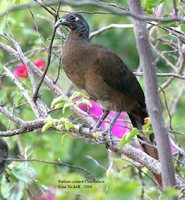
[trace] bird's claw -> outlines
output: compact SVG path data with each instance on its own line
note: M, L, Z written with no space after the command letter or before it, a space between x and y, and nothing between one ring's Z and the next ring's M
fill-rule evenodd
M91 131L91 127L90 127L86 124L81 124L79 128L79 133L82 134L83 134L83 131L81 131L85 128L89 128Z
M111 134L109 130L106 130L101 133L103 138L107 136L109 134Z
M104 131L101 133L102 137L102 140L106 140L104 141L108 140L106 138L108 135L110 142L106 142L105 145L108 150L111 143L111 145L115 145L114 144L112 136L111 129L108 128L108 129Z

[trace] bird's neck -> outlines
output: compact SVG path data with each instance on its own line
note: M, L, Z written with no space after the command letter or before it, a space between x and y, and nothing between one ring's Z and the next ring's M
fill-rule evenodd
M68 36L65 42L63 47L62 58L64 65L70 68L70 64L72 67L80 58L80 56L82 60L83 58L83 57L88 48L89 44L89 41L85 38L80 36L79 33L73 32L71 32Z
M88 42L89 41L89 37L88 39L87 36L81 33L77 32L71 32L68 36L67 40L65 41L68 42L72 42L70 41L76 42L74 41L81 42Z

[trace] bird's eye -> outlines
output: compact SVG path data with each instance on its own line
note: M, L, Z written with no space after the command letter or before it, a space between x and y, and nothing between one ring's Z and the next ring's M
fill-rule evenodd
M70 18L70 20L74 20L75 18L75 16L71 15Z

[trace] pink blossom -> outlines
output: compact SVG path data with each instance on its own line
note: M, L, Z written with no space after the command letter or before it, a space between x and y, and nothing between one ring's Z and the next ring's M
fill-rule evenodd
M92 100L89 100L91 104L91 106L87 105L88 104L83 104L79 105L79 108L87 113L97 122L99 120L103 113L103 111L99 104ZM121 113L115 124L113 126L111 130L112 135L113 135L119 138L122 138L125 133L127 132L126 123L125 124L124 119L125 113ZM115 116L115 112L111 111L100 127L102 130L106 130L110 125L110 123L114 117ZM74 101L76 102L81 100L82 99L78 98Z
M119 138L122 138L124 134L128 131L126 122L124 121L125 119L124 120L125 116L125 114L123 111L120 115L112 128L111 132L112 134L113 135ZM110 118L111 116L111 120L109 121L113 121L112 120L115 115L115 112L113 112L111 111L109 115Z
M162 3L160 3L157 7L153 8L153 14L157 17L163 17L164 13L164 2Z
M43 69L46 67L46 62L41 59L43 58L40 57L34 61L34 63L38 68Z
M103 113L103 111L100 106L99 104L92 100L90 101L91 105L92 106L86 105L88 104L83 104L79 105L79 108L90 115L96 122L99 120ZM100 127L100 129L101 127L104 131L106 127L105 126L105 122L103 122ZM79 101L82 99L78 98L74 100L76 101L74 102Z
M179 151L179 149L177 149L178 147L171 138L170 141L170 145L171 153L172 155L176 155Z
M47 192L44 192L41 196L40 200L55 200L56 198L55 192L56 194L56 192L54 188L50 187L49 187Z
M177 17L176 14L176 13L174 8L171 8L173 9L169 10L170 15L173 17Z
M15 69L14 67L13 73L16 77L21 78L27 78L28 77L28 73L27 69L24 65L21 65L17 66Z
M26 67L26 66L21 64L21 65L18 66L13 69L13 73L16 77L21 78L28 78L28 71ZM43 69L46 67L46 63L42 60L43 59L39 57L38 59L34 61L34 64L39 68L42 70Z

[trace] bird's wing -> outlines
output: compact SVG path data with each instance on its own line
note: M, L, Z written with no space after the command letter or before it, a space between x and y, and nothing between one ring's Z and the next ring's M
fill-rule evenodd
M95 66L99 65L98 69L100 74L103 78L107 85L114 88L114 89L122 92L126 95L135 98L140 104L141 105L145 107L145 99L143 91L138 81L135 76L127 67L121 59L115 54L113 52L98 45L94 45L95 50L94 51L96 55L95 62Z

